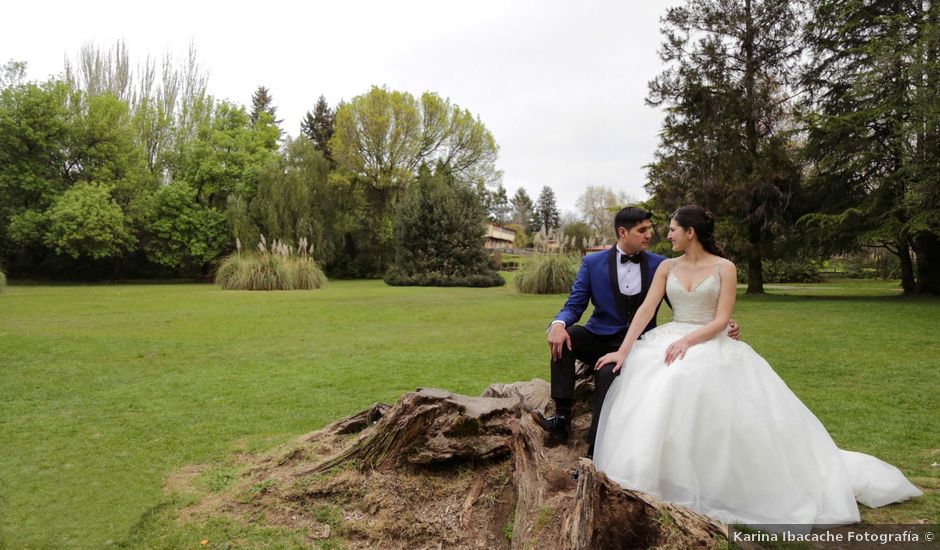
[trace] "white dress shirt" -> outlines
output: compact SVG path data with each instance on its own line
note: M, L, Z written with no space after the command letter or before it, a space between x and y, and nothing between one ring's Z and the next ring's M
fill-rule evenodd
M617 268L617 273L620 291L625 295L632 296L639 294L641 290L642 278L640 264L629 261L625 263L621 263L621 256L626 255L617 244L617 258L616 262Z

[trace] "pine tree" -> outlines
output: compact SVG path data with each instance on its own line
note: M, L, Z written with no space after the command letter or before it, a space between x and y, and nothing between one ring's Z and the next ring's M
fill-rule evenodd
M306 113L304 119L301 123L301 132L305 135L313 142L315 147L332 163L332 159L331 152L329 148L329 141L332 137L334 132L335 116L335 111L330 108L324 96L321 94L313 110Z
M483 246L485 226L485 216L477 193L471 185L458 181L444 164L439 162L434 173L425 164L419 167L417 179L406 191L396 205L393 220L393 243L394 257L384 280L390 285L449 286L499 286L506 282L489 266L489 257Z
M900 259L902 287L906 293L940 293L940 186L936 185L940 167L940 109L940 6L935 2L904 2L897 0L869 3L858 0L821 0L813 3L813 16L806 33L808 50L812 55L806 71L807 155L815 163L806 193L815 200L817 211L799 221L824 252L836 253L864 246L885 248Z
M276 112L277 108L273 106L273 98L266 87L260 85L252 96L252 106L250 116L251 125L255 126L259 121L262 113L266 113L270 115L272 123L279 126L282 121L276 118Z
M512 211L512 222L523 227L526 231L530 232L537 231L538 229L533 202L524 188L520 187L514 195L510 203Z
M801 51L797 38L802 17L798 3L791 0L687 0L684 6L669 8L663 20L664 41L659 54L666 68L650 85L648 104L666 109L655 162L650 165L648 191L667 209L694 202L718 214L731 252L747 259L749 293L763 293L762 258L787 221L787 210L800 182L800 170L793 157L789 135L793 125L789 84L794 78Z
M554 191L548 186L544 186L541 191L536 209L536 217L538 221L540 229L544 229L545 233L550 233L555 230L560 226L560 214L557 207Z
M491 195L489 217L496 223L501 224L505 224L509 222L511 210L506 190L500 182L496 189Z

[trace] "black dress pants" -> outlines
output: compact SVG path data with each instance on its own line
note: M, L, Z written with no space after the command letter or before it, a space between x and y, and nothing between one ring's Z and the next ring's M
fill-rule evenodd
M579 360L589 365L593 369L596 362L601 356L617 350L625 337L626 329L611 335L596 335L580 325L565 327L571 340L571 351L563 345L561 359L551 360L551 395L553 399L573 399L575 384L575 361ZM593 450L599 416L608 390L619 372L613 372L614 363L610 363L593 372L595 385L592 408L592 418L588 441L591 450Z

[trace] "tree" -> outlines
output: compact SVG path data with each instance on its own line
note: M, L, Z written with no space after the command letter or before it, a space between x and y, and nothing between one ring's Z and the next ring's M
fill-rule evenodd
M495 223L504 225L510 222L510 207L507 193L501 182L498 182L495 191L490 192L489 208L488 215L489 219Z
M861 1L824 1L813 3L813 16L805 37L812 53L805 75L807 95L804 105L808 130L806 156L813 165L808 189L818 210L800 220L802 226L824 252L840 252L866 246L883 247L900 258L903 291L940 293L940 194L936 180L940 171L940 115L936 107L940 100L940 8L936 2L883 2L869 5Z
M59 254L65 254L74 258L85 257L95 259L119 257L133 248L135 240L126 223L122 209L112 197L108 187L88 182L75 185L58 197L48 212L49 227L44 238L45 243Z
M393 232L394 257L385 278L386 283L393 285L449 286L499 286L505 282L490 266L488 256L483 246L485 227L485 216L477 195L471 186L453 177L444 163L439 161L434 174L424 164L420 167L416 182L405 192L395 209Z
M252 205L252 210L260 221L260 227L265 235L286 242L296 244L303 238L313 246L313 256L321 263L332 263L343 243L343 236L361 226L361 201L349 188L338 186L336 178L330 178L330 164L312 141L303 136L288 142L283 158L271 163L261 172L258 194Z
M560 226L560 214L557 207L554 192L549 186L543 186L535 210L535 217L537 220L540 228L549 234Z
M328 146L339 168L335 173L350 187L363 195L365 202L362 229L348 234L344 244L344 255L357 265L356 274L369 276L384 272L388 261L388 247L392 234L391 206L414 179L417 168L423 163L442 164L453 178L472 186L498 181L499 174L494 165L497 153L496 141L482 123L467 111L427 91L418 100L408 93L373 87L370 91L338 106L335 116L335 132Z
M510 202L512 213L511 222L524 228L524 232L530 232L538 231L539 227L535 214L535 210L533 202L524 188L520 187L516 192Z
M168 52L163 58L159 71L150 56L135 72L131 66L129 52L124 41L119 39L112 48L105 50L91 43L83 45L74 62L67 60L65 66L65 80L73 90L80 91L86 99L108 93L127 105L135 132L136 143L143 149L146 162L154 180L164 183L174 180L183 151L189 141L195 138L198 126L211 116L212 100L206 93L208 78L198 64L196 48L191 43L186 59L179 65Z
M343 168L364 179L376 189L394 191L402 189L414 178L417 168L423 163L442 162L455 178L468 182L480 180L495 181L499 175L494 166L498 151L494 138L478 118L474 118L470 112L455 105L433 93L426 92L418 99L406 92L392 91L374 86L367 94L357 96L349 102L338 107L335 116L335 132L329 144L335 159Z
M183 182L174 182L160 187L148 200L142 224L142 249L149 260L157 264L177 270L204 273L208 268L224 251L231 239L225 216L220 210L196 203L192 187Z
M75 111L72 116L73 130L65 176L67 181L92 181L113 186L113 197L126 210L136 197L155 188L156 184L147 168L143 152L137 143L127 104L108 92L92 96L76 93L70 103Z
M11 60L0 66L0 90L7 88L11 88L16 87L24 83L26 74L27 63L22 61L15 61Z
M244 108L225 102L215 105L211 118L199 125L197 134L184 151L180 171L176 176L194 187L196 202L224 209L231 194L248 201L254 197L257 187L257 171L276 156L278 129L270 124L251 125L249 117Z
M602 242L613 242L610 240L616 238L613 227L613 218L617 211L636 200L623 191L615 191L607 186L587 186L583 192L576 201L576 205L579 210L584 221L591 233L592 237Z
M663 20L665 37L660 55L668 68L650 84L649 105L667 107L655 162L650 166L647 190L669 209L695 202L716 213L731 251L747 258L748 293L764 292L760 262L784 227L787 204L800 182L800 170L796 164L788 132L793 127L788 83L794 79L800 48L796 36L801 20L800 3L789 0L689 0L685 6L670 8Z
M323 95L321 95L316 103L313 111L308 111L305 115L304 119L301 124L301 132L309 138L316 148L328 160L332 163L332 155L329 146L329 142L334 133L335 119L335 112L330 108Z
M591 240L595 235L591 226L584 222L575 222L565 226L563 230L563 235L567 245L571 248L580 252L590 245Z
M252 126L265 122L279 126L282 121L276 118L276 113L277 109L273 104L273 98L266 87L259 85L252 97L252 104L250 112L250 121Z
M68 165L68 152L73 139L72 111L68 106L71 93L67 84L60 81L50 81L43 84L26 83L3 88L0 92L0 256L8 260L14 273L19 267L19 258L32 252L40 252L45 229L42 225L46 211L68 186L65 176Z

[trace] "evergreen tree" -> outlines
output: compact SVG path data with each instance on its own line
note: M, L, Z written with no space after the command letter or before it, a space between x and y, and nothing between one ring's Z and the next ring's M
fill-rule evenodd
M831 253L852 250L862 246L883 247L900 258L903 291L940 293L940 185L936 185L940 168L940 66L940 5L936 2L904 2L896 0L872 3L855 0L822 0L813 4L813 16L805 34L812 56L806 72L807 157L813 164L808 191L819 211L800 220L802 225L820 246L821 251Z
M492 221L499 224L504 225L510 222L510 216L511 210L506 190L502 183L498 183L495 191L491 195L489 216Z
M520 187L516 192L510 202L512 215L511 218L512 223L516 224L524 228L528 232L538 231L538 224L535 214L534 204L525 189Z
M789 0L687 0L686 5L669 9L663 20L664 40L660 55L667 69L650 84L649 105L667 108L655 161L650 168L647 189L659 203L669 208L695 202L716 213L730 252L747 258L748 293L763 293L762 259L788 219L785 210L800 182L800 171L792 156L788 130L793 127L788 83L795 79L800 50L797 34L801 23L800 3Z
M301 125L301 132L309 138L313 143L316 149L322 153L324 157L332 162L332 158L329 146L329 142L334 133L335 113L329 106L323 95L321 95L318 100L313 110L306 113Z
M250 114L250 121L252 126L257 125L261 119L262 112L270 116L270 122L278 126L283 121L276 118L276 113L277 109L273 104L273 98L266 87L260 85L252 95L252 104Z
M539 224L539 228L544 230L549 235L560 226L560 214L557 207L554 191L548 186L544 186L541 191L536 209L536 218Z
M394 213L392 242L394 256L385 278L386 283L393 285L445 286L499 286L505 282L490 266L488 255L483 247L485 228L485 215L477 194L471 186L456 179L446 166L439 162L434 173L423 164L419 169L417 179L405 192L396 205Z

